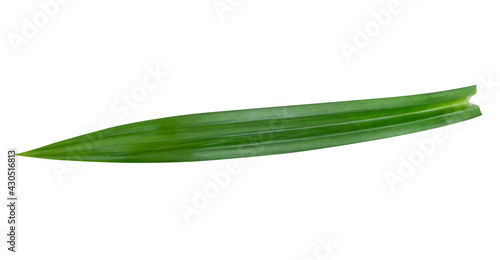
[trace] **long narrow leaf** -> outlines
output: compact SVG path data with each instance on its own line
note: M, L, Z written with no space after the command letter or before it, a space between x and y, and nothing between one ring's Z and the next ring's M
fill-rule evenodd
M113 162L184 162L256 156L295 152L350 144L396 136L435 128L467 120L481 115L479 107L469 103L469 98L476 93L476 86L462 88L434 93L398 97L304 105L205 113L170 117L134 123L110 128L69 139L19 154L23 156L62 160Z

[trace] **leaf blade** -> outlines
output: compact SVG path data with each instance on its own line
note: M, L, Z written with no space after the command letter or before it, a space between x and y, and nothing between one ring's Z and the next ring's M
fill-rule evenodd
M279 107L204 113L163 118L124 125L106 129L69 139L19 154L23 156L62 160L110 162L180 162L234 158L267 155L312 150L386 138L430 129L467 120L482 115L478 106L469 104L468 99L477 92L475 86L432 93L399 97Z

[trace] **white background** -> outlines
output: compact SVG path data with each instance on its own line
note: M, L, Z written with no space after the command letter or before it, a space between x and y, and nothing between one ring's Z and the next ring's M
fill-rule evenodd
M220 1L218 6L230 5L229 11L219 14L212 1L74 1L59 5L49 17L37 1L3 1L0 5L0 85L2 89L2 149L5 161L7 148L15 147L21 152L98 129L103 121L119 124L190 113L395 96L439 91L478 84L483 116L458 125L382 140L321 150L255 158L191 163L145 164L82 163L76 166L56 161L19 157L19 225L18 254L8 253L4 234L0 239L0 259L110 259L354 259L500 259L500 174L498 165L500 73L499 3L492 1L402 1L384 27L371 15L389 10L388 0L328 1ZM227 166L241 170L194 216L183 218L179 206L192 206L197 191L214 184L210 172L227 172ZM392 190L385 177L388 172L399 174L400 162L424 153L418 142L433 142L432 148ZM366 24L371 26L369 42L347 60L340 46L354 43L358 28L364 32ZM141 91L140 85L148 67L170 72L154 90ZM134 100L133 107L122 102L121 97L135 92L144 100ZM36 18L40 20L33 35L23 35L23 29ZM7 232L7 207L1 208L0 232ZM6 203L6 173L0 183L0 199ZM329 252L321 248L321 241L329 241L336 245ZM25 41L12 43L13 37L23 37Z

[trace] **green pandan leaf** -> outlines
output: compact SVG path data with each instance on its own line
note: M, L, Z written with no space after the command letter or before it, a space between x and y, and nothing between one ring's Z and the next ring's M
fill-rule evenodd
M268 155L295 152L344 145L402 135L439 127L471 119L481 115L479 107L469 103L469 98L476 93L476 86L433 93L398 97L327 103L204 113L170 117L128 124L102 130L72 138L19 154L23 156L61 160L108 162L133 162L137 163L156 162L186 162Z

